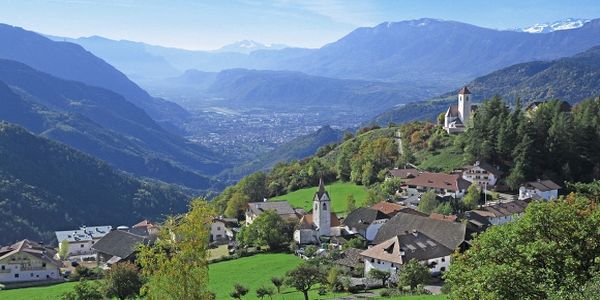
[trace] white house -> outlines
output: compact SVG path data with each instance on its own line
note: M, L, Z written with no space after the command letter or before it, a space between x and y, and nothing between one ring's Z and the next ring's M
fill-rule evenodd
M465 131L467 126L470 121L471 114L474 107L471 104L471 94L466 86L459 91L458 96L458 104L449 106L445 115L444 120L444 129L449 133L459 133Z
M361 253L365 266L365 277L373 269L379 270L391 273L392 282L396 280L402 266L413 259L428 267L430 272L435 275L448 270L450 263L450 256L454 251L424 234L414 230L393 237L366 250Z
M375 237L378 231L390 217L377 209L362 207L351 211L342 223L348 233L353 234L359 234L368 241L372 241Z
M561 187L557 184L550 180L540 180L528 182L522 185L519 189L519 200L528 199L542 199L549 200L558 198L558 191Z
M464 179L481 187L487 186L488 187L494 187L498 180L502 175L504 173L498 168L494 167L489 164L485 162L476 161L473 165L465 166L462 176Z
M340 236L340 222L336 214L332 210L329 194L325 189L323 179L320 179L319 188L313 198L312 214L305 214L300 220L299 228L294 233L294 240L300 244L318 244L321 237Z
M405 180L405 186L403 187L409 196L419 195L429 190L434 190L439 196L450 196L456 198L462 198L465 194L470 184L469 182L462 178L461 174L431 173L433 172L421 172L416 177Z
M96 242L106 235L112 230L112 226L106 225L108 226L93 226L89 227L83 226L77 230L57 231L55 233L59 246L59 251L63 247L62 243L65 239L69 244L69 249L67 252L67 256L93 256L94 254L92 247Z
M55 250L45 247L37 243L25 239L10 246L0 247L0 283L25 282L34 281L55 280L60 279L60 269L62 262L54 260Z

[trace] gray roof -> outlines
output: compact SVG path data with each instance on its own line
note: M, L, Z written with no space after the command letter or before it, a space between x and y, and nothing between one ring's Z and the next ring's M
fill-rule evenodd
M59 243L65 240L71 242L90 241L95 239L99 239L106 235L112 230L112 226L106 225L108 226L91 226L89 227L83 226L79 229L74 230L58 231L54 232Z
M477 166L484 170L497 176L501 176L505 173L504 172L495 167L484 161L476 161L474 165L471 166L471 165L465 167L465 168L470 169Z
M559 185L550 180L541 180L537 181L534 181L528 182L524 185L532 187L541 191L546 191L557 190L561 188Z
M466 233L466 225L462 223L444 221L422 216L401 212L386 222L379 230L373 242L377 244L390 239L396 236L412 232L416 230L435 240L450 249L457 249L465 239Z
M370 225L373 221L383 219L390 219L387 215L382 212L378 210L366 207L362 207L354 210L344 219L343 224L344 225L351 229L364 230Z
M361 253L362 256L378 259L400 264L404 264L412 259L423 261L436 258L448 256L454 251L439 242L422 233L417 231L416 231L395 236L376 245L368 249Z
M362 259L360 254L363 250L355 248L348 248L342 252L340 258L335 260L334 263L340 265L352 268L358 267L362 262Z
M248 210L256 215L259 215L266 211L271 210L275 211L279 215L294 215L295 212L291 205L286 201L269 201L265 202L252 202L248 204Z
M468 215L472 214L476 214L482 217L487 218L491 218L504 217L512 215L519 214L524 212L528 204L528 202L521 200L516 200L514 201L498 203L493 205L487 206L474 210L467 212Z
M142 236L137 235L124 231L116 230L111 232L105 236L93 245L92 248L100 253L116 256L122 258L126 258L130 256L136 252L138 245L147 243L148 239Z

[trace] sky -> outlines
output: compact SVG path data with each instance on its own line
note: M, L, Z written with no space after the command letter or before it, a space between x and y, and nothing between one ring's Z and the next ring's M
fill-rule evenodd
M459 21L489 28L504 29L530 26L537 23L555 21L571 17L591 19L600 17L600 0L468 0L382 0L378 1L338 0L307 0L303 1L281 0L262 1L254 0L214 0L210 1L194 0L0 0L0 22L51 35L70 37L76 37L97 35L113 39L123 39L179 48L198 50L216 49L236 41L249 39L264 43L281 43L291 46L315 48L337 40L358 27L373 26L383 22L416 19L425 17Z

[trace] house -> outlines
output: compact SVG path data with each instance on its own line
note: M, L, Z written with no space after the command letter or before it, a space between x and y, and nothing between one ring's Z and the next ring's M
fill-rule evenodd
M372 208L362 207L354 210L345 218L342 224L350 234L359 234L368 241L372 241L380 228L390 217L382 212Z
M157 223L145 219L137 223L130 228L134 229L138 229L146 231L148 235L156 235L159 233L160 227Z
M495 186L498 180L503 174L503 173L500 169L489 164L485 162L476 161L473 165L465 166L462 174L462 178L481 187L491 187Z
M403 169L397 168L395 168L388 171L387 178L396 178L405 179L412 178L416 177L419 173L419 171L415 168L401 168Z
M126 261L132 262L135 261L135 257L139 245L148 245L154 242L155 238L154 236L142 236L123 230L115 230L102 237L99 241L92 246L92 250L97 253L98 262L106 267L109 267L119 262Z
M475 231L480 232L493 225L500 225L512 221L523 214L528 204L528 202L521 200L516 200L514 201L497 203L497 204L486 206L466 212L466 216L470 223L475 229Z
M319 183L319 187L313 198L312 213L303 215L300 220L298 229L294 233L294 240L299 244L316 244L320 243L321 237L325 237L336 236L341 234L340 222L336 214L331 211L331 198L326 190L322 177Z
M0 247L0 283L7 283L51 280L57 280L61 278L60 274L61 262L54 259L55 251L38 243L27 240L23 240L9 246Z
M434 190L439 196L450 196L454 198L462 198L465 194L470 184L469 182L462 178L461 174L451 174L427 172L421 172L417 177L406 180L404 189L409 196L418 195L428 191L429 190Z
M448 248L454 250L463 248L466 236L466 224L455 222L449 222L446 220L439 220L424 216L400 212L385 223L379 230L373 242L374 244L378 244L388 240L396 236L401 235L408 231L411 232L415 230L427 236Z
M67 257L76 256L84 257L87 256L94 256L94 252L92 249L93 245L112 230L112 226L93 226L89 227L83 226L79 228L81 229L73 230L59 231L55 232L59 247L59 253L63 246L62 242L66 240L68 243Z
M248 207L245 213L247 225L252 224L255 219L264 212L269 210L274 211L283 218L287 220L298 220L298 215L297 217L296 212L292 207L287 201L280 200L277 201L252 202L248 204Z
M557 184L550 180L540 180L536 181L527 182L519 188L519 200L530 199L542 199L549 200L558 198L558 191L561 187Z
M471 105L471 93L466 86L459 91L458 96L458 104L449 106L445 114L444 119L444 128L449 134L453 133L457 133L464 132L470 121L471 115L476 106Z
M340 253L339 257L333 261L334 264L340 266L347 268L353 273L358 273L359 269L362 272L364 269L363 257L362 259L361 253L365 250L354 248L348 248Z
M394 236L360 253L363 258L365 267L364 272L366 277L372 269L388 272L392 274L391 278L394 282L403 265L413 259L428 267L430 272L435 275L445 271L449 268L450 262L450 256L454 251L440 242L416 230L412 230Z
M237 218L225 218L222 216L218 216L220 217L213 218L211 225L210 236L210 242L224 243L234 239L236 234L239 229L239 224Z

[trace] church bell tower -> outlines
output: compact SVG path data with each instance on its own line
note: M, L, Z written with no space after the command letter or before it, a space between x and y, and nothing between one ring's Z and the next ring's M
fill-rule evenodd
M325 188L323 178L321 178L319 184L319 188L314 197L313 202L313 220L314 224L317 228L319 236L326 236L330 235L331 225L331 208L329 195Z

